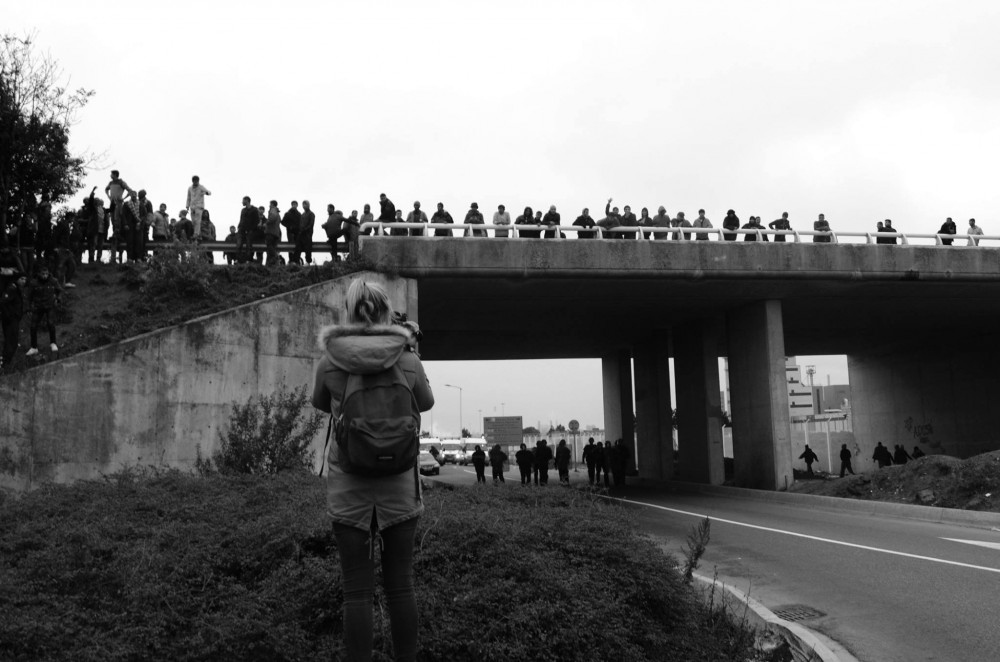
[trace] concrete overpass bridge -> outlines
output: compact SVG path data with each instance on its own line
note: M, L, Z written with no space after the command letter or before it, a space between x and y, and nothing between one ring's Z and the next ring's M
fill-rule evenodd
M654 479L674 478L668 358L674 358L679 444L678 478L719 484L723 479L720 391L716 359L724 355L729 361L736 483L742 486L777 489L793 478L785 368L785 355L847 354L850 375L855 434L862 452L870 456L874 443L928 444L933 450L963 457L999 447L990 405L999 397L997 339L1000 320L1000 252L993 248L964 246L676 241L571 240L467 238L363 237L359 253L383 269L416 282L416 315L425 334L420 351L427 360L601 358L607 437L632 440L640 475ZM638 427L633 438L633 389Z

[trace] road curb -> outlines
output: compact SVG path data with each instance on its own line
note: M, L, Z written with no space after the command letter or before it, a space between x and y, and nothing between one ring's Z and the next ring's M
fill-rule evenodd
M791 504L833 511L847 511L865 514L917 520L982 528L1000 527L1000 513L974 511L909 504L804 494L792 492L757 490L753 489L671 481L652 481L641 478L636 484L640 486L657 487L678 492L739 497L744 499Z
M789 644L789 649L795 662L858 662L856 658L845 651L835 653L811 631L801 625L780 618L757 600L733 587L713 578L694 573L693 577L710 586L725 590L752 611L768 630L775 632Z

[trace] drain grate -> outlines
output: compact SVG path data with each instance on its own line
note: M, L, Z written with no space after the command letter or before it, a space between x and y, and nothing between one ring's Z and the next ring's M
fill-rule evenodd
M818 618L826 615L824 613L806 605L784 605L770 610L780 618L787 621L800 621Z

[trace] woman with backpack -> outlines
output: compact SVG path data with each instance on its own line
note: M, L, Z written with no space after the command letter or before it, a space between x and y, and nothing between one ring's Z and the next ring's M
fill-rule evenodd
M358 279L351 283L346 295L346 323L324 327L320 332L320 344L325 353L317 369L313 405L337 420L337 443L331 443L324 461L327 472L327 503L342 564L345 660L371 660L373 637L374 558L376 546L381 550L381 562L396 660L415 660L417 644L417 609L413 584L413 550L417 521L423 510L415 452L408 467L410 447L392 446L397 465L384 469L375 464L384 460L387 452L366 453L365 440L385 434L385 429L412 436L412 449L418 449L419 413L431 409L435 400L418 356L413 349L417 338L413 326L392 324L394 312L384 287ZM379 408L386 417L369 421L357 412ZM379 388L364 388L373 383Z

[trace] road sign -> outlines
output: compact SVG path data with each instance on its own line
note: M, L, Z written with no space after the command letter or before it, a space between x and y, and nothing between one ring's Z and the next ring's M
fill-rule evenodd
M490 444L499 444L503 446L518 446L522 443L523 437L522 417L518 416L486 417L483 419L484 429L484 436Z

